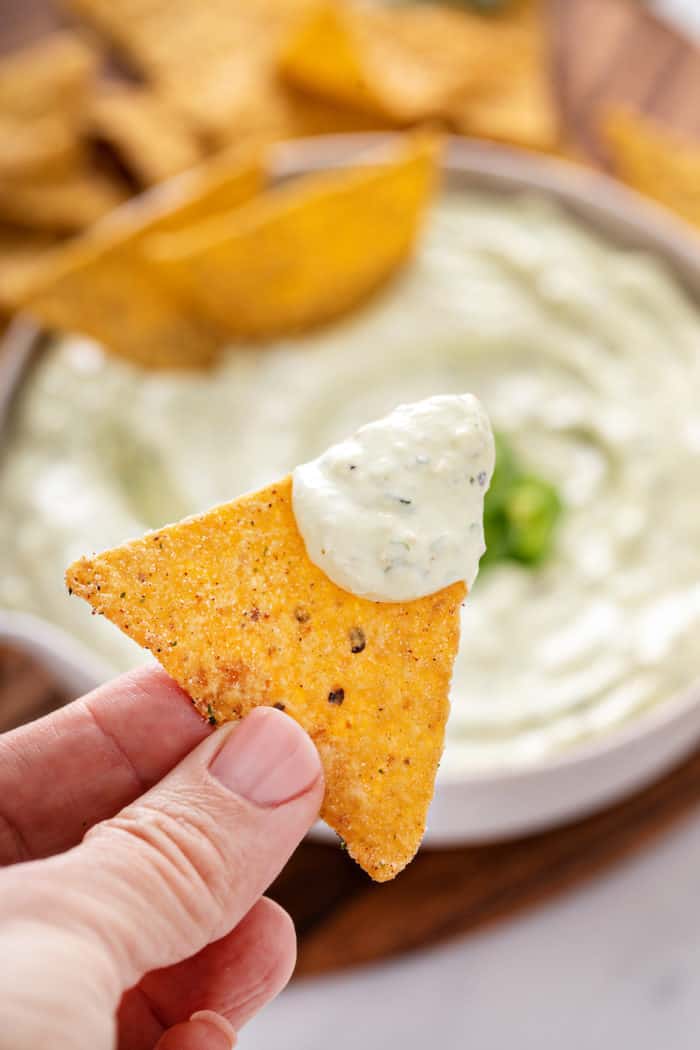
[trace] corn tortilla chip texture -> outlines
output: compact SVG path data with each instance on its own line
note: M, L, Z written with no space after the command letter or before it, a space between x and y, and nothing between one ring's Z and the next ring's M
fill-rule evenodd
M346 842L350 854L378 882L394 877L412 858L420 844L442 749L452 666L458 643L460 604L466 592L462 583L434 595L404 604L374 603L342 591L309 561L292 511L290 477L273 486L71 566L66 577L69 588L152 653L193 699L200 712L218 723L240 718L257 705L280 706L309 732L321 755L327 785L322 815Z

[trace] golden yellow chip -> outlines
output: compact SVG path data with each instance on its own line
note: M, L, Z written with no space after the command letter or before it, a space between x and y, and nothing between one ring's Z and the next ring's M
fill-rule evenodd
M331 133L344 133L375 130L391 130L395 123L360 110L343 107L282 82L274 72L252 71L250 90L242 94L225 134L221 133L219 137L252 147L268 144L279 140Z
M0 113L18 118L34 118L57 113L74 116L82 108L87 89L97 70L98 56L85 40L76 33L66 31L54 34L1 60L0 65Z
M349 170L312 175L275 189L233 213L169 237L153 237L144 241L144 250L200 309L234 337L264 338L300 330L338 316L372 292L410 256L436 180L438 152L435 138L417 135L375 155L376 162Z
M29 120L0 114L0 179L56 180L67 176L81 163L83 156L75 127L61 115L52 115Z
M71 9L94 24L111 39L137 69L177 108L201 130L214 137L218 143L237 142L236 115L266 90L273 77L277 50L311 0L209 0L201 5L187 0L171 0L167 3L154 3L150 0L124 0L118 4L111 0L67 0Z
M645 117L621 108L610 111L604 121L603 130L612 158L615 172L625 182L639 192L646 195L675 212L690 223L700 227L700 141L691 141Z
M147 232L180 230L182 226L223 209L228 210L257 191L264 176L259 163L226 156L199 170L188 172L118 210L88 234L54 253L37 274L14 289L12 301L39 319L47 327L86 334L117 354L152 368L204 367L211 364L222 344L221 332L185 304L162 280L157 268L148 263L138 246Z
M34 229L58 233L71 233L83 230L112 210L126 198L126 193L117 183L104 175L85 166L70 172L65 178L32 181L13 179L0 179L0 220Z
M540 0L521 1L498 17L484 19L483 46L492 58L492 70L483 83L466 92L453 104L451 112L453 127L463 134L491 139L541 151L555 151L560 143L561 123L551 70L545 11Z
M110 144L120 156L126 168L145 186L154 184L194 166L202 157L203 149L194 132L178 113L153 91L147 89L112 85L96 92L90 102L89 115L89 128L97 138Z
M308 731L318 748L325 772L326 792L321 814L346 842L350 854L378 882L393 878L413 857L421 841L443 743L452 665L458 644L460 604L466 593L462 583L434 595L403 604L369 602L341 590L309 561L291 507L291 478L278 484L69 567L66 577L70 589L152 653L193 699L201 713L215 723L238 719L260 704L282 708Z
M481 81L491 63L491 57L484 50L481 34L482 20L459 11L437 5L409 4L388 8L378 4L341 3L336 0L323 0L314 6L283 49L279 60L282 73L294 84L329 99L399 122L412 122L434 116L448 115L451 101Z

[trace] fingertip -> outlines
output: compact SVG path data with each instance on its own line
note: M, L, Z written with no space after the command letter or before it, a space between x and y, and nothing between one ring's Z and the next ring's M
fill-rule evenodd
M206 721L198 712L191 697L163 668L157 665L145 665L127 672L100 689L120 692L145 702L155 700L172 704L198 723L207 726Z
M156 1045L156 1050L232 1050L236 1046L237 1038L234 1028L224 1017L212 1011L205 1010L195 1012L188 1021L175 1025L166 1031Z
M283 907L264 895L250 911L244 922L249 923L254 931L256 952L266 961L266 971L263 980L259 981L258 996L247 1002L252 1014L258 1010L263 1003L270 1002L285 988L291 978L295 968L297 959L297 936L293 920ZM248 1016L239 1013L235 1019L239 1027L247 1020Z

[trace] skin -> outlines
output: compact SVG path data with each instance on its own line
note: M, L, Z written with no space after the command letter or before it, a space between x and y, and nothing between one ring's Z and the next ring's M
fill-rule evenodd
M268 708L257 709L240 724L213 731L194 710L188 698L162 671L147 669L126 675L51 715L0 739L0 1050L32 1050L41 1045L61 1050L230 1050L238 1029L285 986L294 968L296 948L293 924L284 911L262 895L317 816L323 793L322 771L312 742L289 717Z

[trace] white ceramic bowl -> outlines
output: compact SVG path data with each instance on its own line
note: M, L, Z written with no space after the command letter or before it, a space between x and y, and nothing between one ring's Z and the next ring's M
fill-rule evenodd
M681 695L671 697L615 730L538 763L513 770L495 770L439 779L425 841L435 846L500 839L538 830L594 811L649 782L693 750L700 739L700 654L698 684ZM700 304L700 240L682 223L601 175L567 163L533 157L481 143L455 139L449 142L445 165L446 181L452 189L479 187L505 194L526 190L540 192L559 201L570 212L618 245L644 250L664 259ZM46 663L68 691L76 695L108 677L111 672L75 639L36 617L0 611L0 637L26 647ZM382 135L336 136L284 144L274 152L273 175L282 178L310 170L341 166ZM0 411L27 358L36 351L36 332L22 325L14 333L10 353L0 357Z

